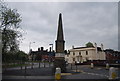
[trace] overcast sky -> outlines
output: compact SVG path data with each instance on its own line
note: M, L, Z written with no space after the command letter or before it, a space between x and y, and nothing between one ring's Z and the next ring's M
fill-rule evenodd
M10 2L9 4L8 2L8 6L12 8L16 8L21 15L22 19L21 25L22 29L26 31L27 34L23 34L23 38L25 38L20 45L20 50L24 50L27 54L29 50L29 43L32 42L36 42L31 44L31 48L34 50L37 50L39 46L40 47L42 46L46 48L44 49L49 49L49 44L54 44L54 50L55 48L55 42L56 38L58 21L58 17L59 13L62 13L63 22L63 26L65 42L65 49L71 49L72 45L75 47L85 46L86 43L90 41L90 42L94 43L96 42L99 47L102 42L103 44L105 49L108 48L115 49L113 50L118 50L118 3L116 2L57 2L17 2L19 3L14 2Z

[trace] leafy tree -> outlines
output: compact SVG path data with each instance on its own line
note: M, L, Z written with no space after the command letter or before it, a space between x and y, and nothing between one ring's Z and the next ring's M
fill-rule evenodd
M7 59L8 59L8 53L11 54L11 53L14 54L18 51L19 41L22 36L21 32L20 31L20 25L19 25L21 21L21 19L20 14L16 11L18 10L9 8L5 5L1 3L0 6L0 30L2 33L2 47L3 61Z
M16 60L20 60L24 61L28 60L28 55L24 52L22 51L18 51L16 55Z
M94 47L93 44L94 43L88 42L86 45L86 47Z

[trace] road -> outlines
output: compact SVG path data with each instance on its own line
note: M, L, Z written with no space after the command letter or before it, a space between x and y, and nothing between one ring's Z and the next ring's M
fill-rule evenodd
M46 81L51 80L49 81L53 80L54 81L54 73L52 71L53 64L45 63L45 67L44 68L44 63L40 63L40 67L39 69L39 65L38 63L34 63L33 69L31 69L31 66L28 66L26 71L26 75L25 72L25 67L23 67L22 71L20 67L14 68L8 68L6 72L5 70L3 73L3 79L4 79L3 81L7 79L9 81L16 79L23 81L25 80L26 81L33 80L31 81L36 81L41 79L48 80ZM73 67L72 65L72 70L70 65L69 64L67 67L67 73L62 73L62 79L61 81L65 80L69 81L70 80L78 80L82 79L86 80L90 79L88 80L95 80L100 79L97 81L102 80L104 79L105 81L108 80L109 76L109 70L106 70L105 67L95 67L92 69L91 70L90 65L81 65L77 66L77 71L76 73L76 68L75 64ZM120 76L120 68L118 71L118 79Z
M106 70L105 67L95 67L92 69L91 70L90 65L78 65L77 68L77 73L72 75L66 76L65 75L65 79L108 79L109 77L109 70ZM67 67L68 73L69 71L76 72L76 66L73 66L71 71L71 67L69 64ZM118 74L118 78L120 78L120 74L118 73L120 73L120 69L119 68L117 72Z

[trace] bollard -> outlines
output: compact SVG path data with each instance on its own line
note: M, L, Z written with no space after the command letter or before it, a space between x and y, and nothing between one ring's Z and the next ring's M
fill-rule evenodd
M109 68L109 64L107 62L106 66L106 70L110 69Z
M93 69L94 65L95 64L91 63L91 69Z
M113 67L110 67L109 72L109 78L110 80L114 80L118 78L117 73L116 69L117 71L117 69Z
M60 80L61 78L61 68L56 68L55 77L56 80Z

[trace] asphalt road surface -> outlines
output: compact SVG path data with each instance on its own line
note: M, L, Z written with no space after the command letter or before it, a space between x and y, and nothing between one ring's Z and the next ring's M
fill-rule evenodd
M15 80L20 81L44 81L42 80L47 81L55 81L54 78L54 74L52 70L53 66L53 64L49 65L48 63L45 64L45 68L44 65L44 63L39 64L42 66L39 69L39 65L38 63L34 63L33 69L31 69L31 66L28 66L25 72L25 68L24 67L21 71L20 67L14 68L7 68L7 70L3 72L2 79L3 77L3 81L17 81ZM70 65L69 64L67 67L67 72L65 73L63 73L62 78L63 79L59 81L79 81L81 80L88 81L92 80L91 81L95 80L96 81L109 81L109 70L106 70L105 67L95 67L92 69L91 70L90 65L81 65L77 66L77 70L76 72L76 68L75 64L73 67L72 65L72 70ZM118 79L120 76L120 68L118 71Z

